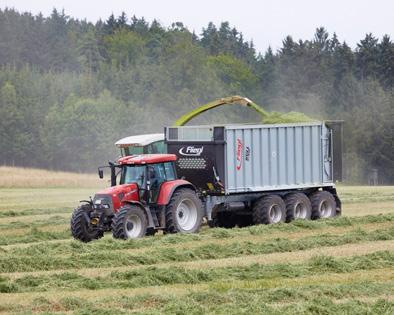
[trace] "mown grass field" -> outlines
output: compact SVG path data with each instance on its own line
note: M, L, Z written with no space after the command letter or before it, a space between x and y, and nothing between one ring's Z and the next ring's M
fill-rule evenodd
M119 314L124 313L159 314L381 314L394 314L394 187L338 187L343 203L343 217L318 221L297 221L287 224L260 226L232 230L203 228L201 233L192 235L158 235L138 240L114 241L109 234L99 241L85 244L72 240L69 231L69 221L72 209L81 200L93 194L103 184L92 182L91 188L83 184L81 189L71 180L66 184L59 179L55 188L45 188L37 182L30 188L15 181L13 188L2 186L0 192L0 313L39 313Z

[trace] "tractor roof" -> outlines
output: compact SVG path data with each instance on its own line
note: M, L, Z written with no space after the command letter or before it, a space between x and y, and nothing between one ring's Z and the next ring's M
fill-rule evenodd
M132 136L126 137L119 140L114 144L119 148L123 147L134 146L145 146L158 141L164 140L164 134L162 133L160 134L148 134Z
M127 164L135 165L135 164L139 165L144 164L150 164L166 162L176 161L176 155L172 154L143 154L141 155L137 155L127 156L123 157L118 160L118 164L124 165Z

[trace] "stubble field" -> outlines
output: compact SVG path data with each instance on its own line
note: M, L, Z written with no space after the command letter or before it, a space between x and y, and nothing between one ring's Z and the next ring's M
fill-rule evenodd
M73 240L70 235L69 221L72 210L81 199L85 199L107 183L97 181L93 175L49 174L29 177L29 183L16 177L15 173L0 167L0 309L0 313L47 313L112 314L131 313L154 314L261 314L392 314L394 310L394 187L339 186L338 190L343 203L343 217L317 221L295 221L291 223L230 230L204 227L198 235L158 235L130 241L113 240L109 234L99 241L86 244Z

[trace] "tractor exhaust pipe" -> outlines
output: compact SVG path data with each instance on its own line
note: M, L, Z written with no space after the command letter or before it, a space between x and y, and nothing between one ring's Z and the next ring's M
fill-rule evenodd
M111 172L111 186L116 186L116 175L115 166L114 162L110 161L109 160L109 164Z

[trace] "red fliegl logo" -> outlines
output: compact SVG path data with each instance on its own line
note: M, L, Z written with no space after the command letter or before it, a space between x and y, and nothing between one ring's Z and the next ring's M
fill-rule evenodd
M237 149L236 156L237 161L236 168L238 171L241 169L242 163L242 155L243 145L240 139L237 139Z

